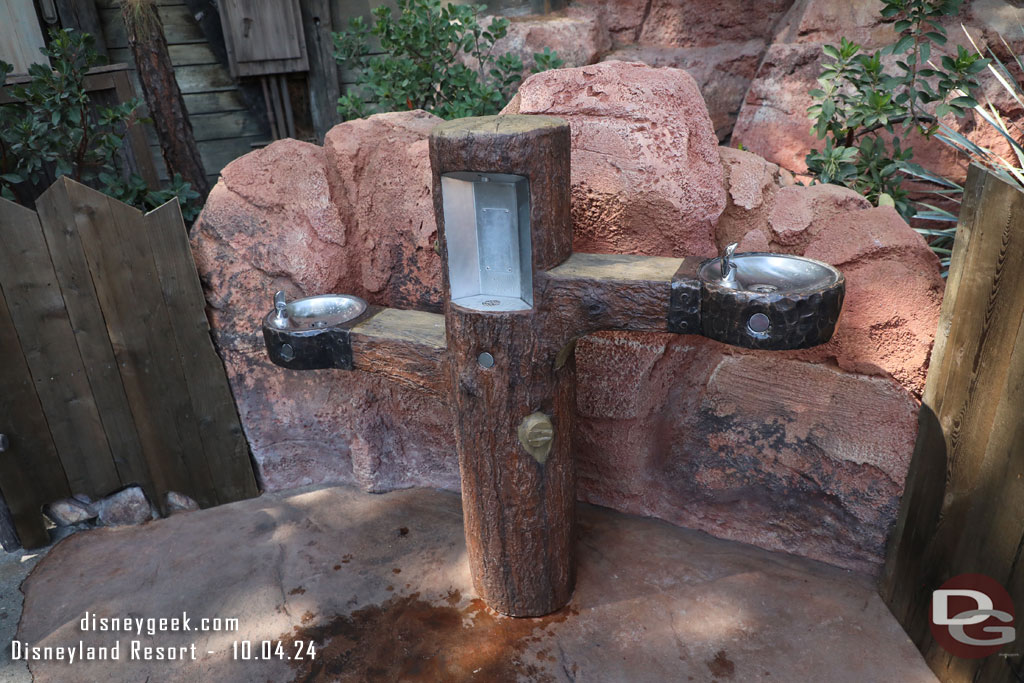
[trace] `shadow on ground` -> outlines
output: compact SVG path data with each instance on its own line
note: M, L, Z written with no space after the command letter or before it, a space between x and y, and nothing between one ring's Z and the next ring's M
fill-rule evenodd
M107 528L74 535L51 550L25 583L25 607L18 638L33 646L119 647L119 661L30 662L36 681L90 680L347 681L710 681L935 681L916 651L878 597L869 578L810 561L721 540L659 522L583 505L579 509L579 576L576 594L564 610L540 619L513 619L494 614L474 596L466 562L459 497L442 491L406 490L377 496L335 486L273 495L128 528ZM86 611L99 617L168 618L188 614L191 631L132 634L81 629ZM238 618L238 630L200 630L203 618ZM144 660L146 647L165 648L164 657L186 647L184 660ZM310 658L307 643L314 642L315 657Z

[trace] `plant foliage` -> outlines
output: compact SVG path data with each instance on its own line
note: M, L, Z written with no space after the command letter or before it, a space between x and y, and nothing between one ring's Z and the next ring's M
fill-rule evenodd
M125 131L138 120L139 100L135 99L109 107L96 107L85 89L85 73L105 60L93 48L94 39L91 35L71 30L51 30L48 45L42 49L52 65L34 64L29 67L30 81L7 88L16 101L0 106L0 196L30 206L55 177L66 176L94 186L123 201L144 210L154 208L175 197L179 199L186 220L191 221L198 212L198 195L176 174L169 188L151 190L137 174L129 174L118 168L118 152L122 146ZM14 68L0 59L0 85Z
M1005 118L990 101L974 106L975 113L1007 143L1011 154L1004 155L974 141L944 123L940 123L935 137L955 150L966 155L972 162L980 165L1009 183L1018 185L1024 191L1024 131L1016 123ZM927 222L927 227L914 228L927 238L932 249L939 255L944 275L948 269L957 227L957 217L950 212L920 199L916 203L919 208L914 217ZM1019 80L1012 75L1009 69L990 47L986 47L987 69L1008 95L1020 106L1024 108L1024 90ZM918 165L904 169L909 174L929 185L928 192L950 202L959 204L963 193L963 187L949 179L929 173ZM1024 58L1016 54L1004 38L998 36L1020 72L1024 73ZM972 35L963 27L965 34L980 59L985 56Z
M952 54L938 54L948 40L940 18L957 13L961 0L883 0L882 17L892 21L899 36L895 43L875 52L865 52L862 47L842 37L840 45L824 45L823 50L828 59L818 79L819 87L810 92L815 102L808 110L816 136L826 142L821 150L812 149L806 158L809 171L819 182L844 185L861 193L874 203L892 204L907 219L916 212L903 187L904 169L913 157L913 150L905 144L907 134L914 129L928 137L940 130L939 119L948 114L961 116L978 104L970 94L977 85L976 76L989 62L959 45Z
M494 55L495 42L507 35L509 20L497 17L484 27L479 20L485 5L441 4L441 0L399 0L397 17L387 5L373 10L375 19L371 28L360 16L350 20L348 30L334 34L337 61L358 71L357 85L338 100L338 111L346 119L359 118L375 112L421 108L446 119L497 113L508 101L521 80L524 67L521 58L512 54ZM563 62L555 52L547 48L535 54L534 72L560 67ZM370 35L377 39L383 54L371 55Z

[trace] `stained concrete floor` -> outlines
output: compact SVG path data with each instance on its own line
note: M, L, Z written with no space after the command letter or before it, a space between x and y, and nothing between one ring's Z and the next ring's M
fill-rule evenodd
M511 619L495 615L472 595L457 495L420 489L373 496L345 488L319 488L187 513L133 528L103 529L75 534L52 549L23 585L25 601L18 637L32 646L119 646L119 661L29 662L36 681L198 681L591 681L857 681L936 681L877 595L868 578L809 561L720 540L660 522L580 505L578 585L569 607L541 619ZM190 632L149 632L144 621L142 635L81 629L86 612L102 617L165 618L188 615ZM145 660L145 647L191 647L184 661ZM201 618L239 619L237 631L201 631ZM268 640L270 659L258 659Z
M0 551L0 654L0 683L26 683L32 680L26 662L11 660L10 642L15 639L19 618L22 612L23 597L19 587L41 556L41 552L20 550L13 552Z

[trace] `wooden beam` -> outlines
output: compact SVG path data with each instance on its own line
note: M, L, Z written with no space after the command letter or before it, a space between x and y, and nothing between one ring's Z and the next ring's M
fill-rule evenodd
M377 314L352 328L350 338L354 369L381 375L403 384L425 390L447 400L450 380L448 376L444 316L440 314L392 309L384 309Z
M145 221L165 305L171 320L177 358L185 379L193 414L196 418L205 456L215 486L218 502L223 503L254 497L258 491L248 449L223 365L213 345L205 312L206 301L193 259L179 204L173 199L147 215Z
M0 283L58 453L72 492L96 496L106 495L119 488L120 482L108 439L89 383L88 374L67 313L64 299L38 216L33 211L3 200L0 204Z
M563 323L549 318L542 287L534 285L532 309L500 312L474 310L449 302L445 311L457 451L459 456L467 550L475 589L492 609L511 616L539 616L559 609L570 599L574 585L575 479L572 445L575 410L575 364L571 355L559 362ZM449 253L441 186L442 174L470 169L529 178L531 244L530 265L535 279L540 272L556 267L570 256L572 238L569 183L570 135L567 123L552 117L507 116L460 119L437 126L429 138L434 204L442 256ZM446 298L450 298L450 284L445 276Z
M64 29L73 28L92 35L95 39L94 48L99 54L107 56L107 50L106 41L96 4L88 0L55 0L57 10L61 25Z
M309 58L309 72L308 76L311 114L317 143L322 144L326 133L340 120L337 110L337 102L340 96L340 82L338 65L334 57L334 44L332 34L331 0L300 0L302 26Z
M71 491L53 441L4 296L0 290L0 354L4 359L3 370L0 374L0 432L8 437L7 449L0 454L0 490L21 543L26 548L40 547L49 543L49 537L41 512L43 504L71 496ZM0 212L8 201L0 199Z
M992 656L981 660L951 657L933 640L929 624L930 593L953 575L971 572L987 574L1006 586L1017 605L1024 601L1024 566L1018 560L1024 548L1024 431L1020 417L1024 387L1024 300L1018 295L1024 285L1024 192L975 165L969 171L950 273L950 280L940 315L939 331L922 403L918 438L880 587L884 599L942 681L1012 681L1017 658ZM1019 640L1002 653L1023 655Z
M607 329L650 331L668 331L668 318L672 279L682 262L681 258L575 253L562 264L544 273L540 273L538 278L543 295L537 299L546 315L563 320L566 327L576 329L578 334Z

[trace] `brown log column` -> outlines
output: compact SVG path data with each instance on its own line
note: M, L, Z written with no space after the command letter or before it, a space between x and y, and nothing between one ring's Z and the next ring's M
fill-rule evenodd
M456 440L462 479L462 495L468 554L475 588L490 607L504 614L523 617L544 615L562 607L571 597L575 576L573 553L575 482L571 443L574 411L574 365L571 353L561 353L574 332L565 323L546 314L538 299L544 295L538 274L559 264L571 255L569 126L551 117L501 116L457 120L437 126L430 141L434 196L441 252L445 258L446 330L456 421ZM446 172L506 173L526 177L529 183L533 300L530 310L488 312L451 303L441 179ZM494 358L490 368L479 359L484 352Z

